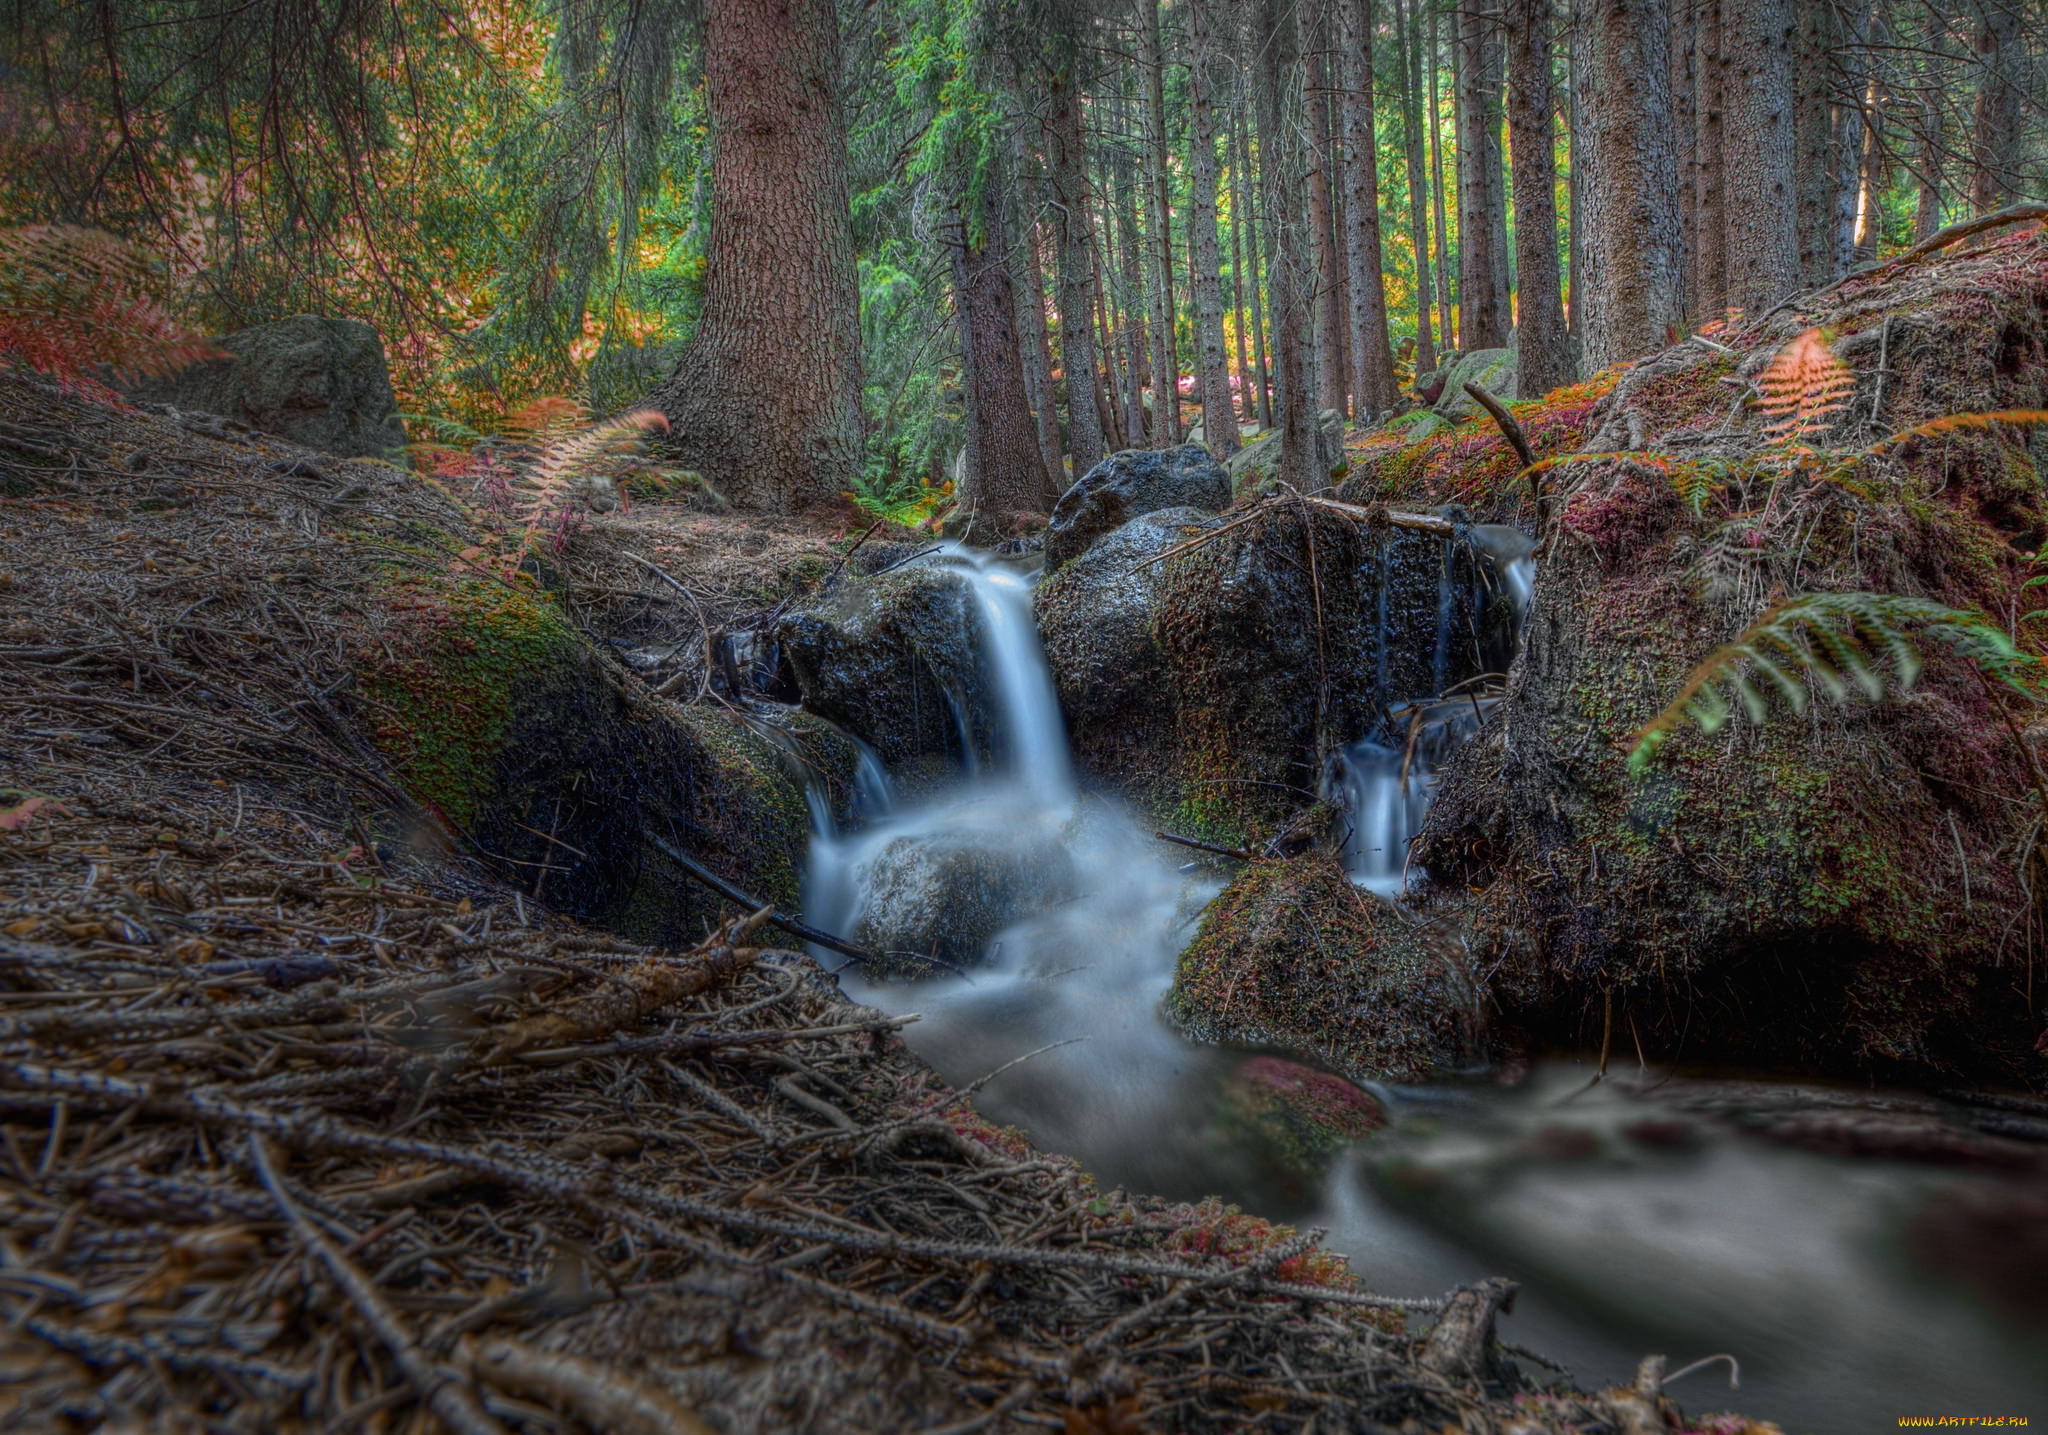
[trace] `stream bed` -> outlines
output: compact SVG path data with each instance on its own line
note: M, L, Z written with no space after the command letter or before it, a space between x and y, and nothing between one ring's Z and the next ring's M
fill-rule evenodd
M942 557L974 582L1001 711L995 764L910 807L873 796L864 827L817 834L806 891L807 916L825 929L858 934L881 903L946 907L960 893L1033 884L1032 914L995 928L979 962L951 964L920 980L876 980L848 967L840 980L854 1000L922 1018L903 1032L912 1047L957 1086L997 1073L974 1097L985 1116L1023 1129L1040 1148L1073 1156L1104 1184L1184 1200L1216 1195L1257 1215L1317 1227L1375 1292L1426 1297L1487 1275L1505 1273L1524 1283L1501 1338L1562 1362L1580 1385L1624 1384L1645 1352L1667 1353L1673 1369L1722 1352L1741 1362L1742 1388L1727 1389L1725 1363L1690 1376L1672 1392L1690 1410L1732 1409L1780 1424L1790 1435L1892 1428L1903 1415L2048 1413L2048 1363L2040 1337L2006 1325L1957 1289L1928 1280L1910 1257L1909 1224L1932 1191L1974 1178L1930 1166L1829 1156L1773 1145L1659 1099L1660 1072L1633 1067L1590 1087L1591 1064L1544 1063L1510 1087L1475 1075L1423 1087L1370 1086L1387 1127L1311 1165L1278 1161L1233 1117L1248 1069L1276 1056L1187 1041L1162 1013L1177 957L1223 881L1152 835L1116 804L1076 790L1056 702L1030 618L1028 583L1013 571L958 551ZM1401 854L1427 808L1428 763L1367 743L1347 753L1336 778L1354 820L1351 866L1358 883L1388 897L1402 890Z

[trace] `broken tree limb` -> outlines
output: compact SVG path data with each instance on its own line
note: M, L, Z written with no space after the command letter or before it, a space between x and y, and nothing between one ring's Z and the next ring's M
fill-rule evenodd
M1197 850L1245 861L1257 860L1254 854L1238 849L1230 848L1160 830L1155 832L1157 839Z
M1427 1336L1419 1361L1423 1367L1453 1382L1482 1382L1492 1377L1497 1316L1510 1309L1519 1284L1503 1277L1491 1277L1452 1293Z
M1537 535L1540 539L1546 524L1546 501L1536 468L1537 460L1523 430L1504 404L1480 384L1469 382L1463 385L1465 392L1483 407L1494 420L1519 458L1528 483L1535 512Z
M698 882L753 913L766 906L693 859L651 831L643 829L645 839ZM835 951L852 959L880 968L884 964L879 956L844 939L802 922L783 913L770 911L773 923L811 943Z
M2028 221L2048 221L2048 204L2029 201L1943 227L1928 238L1895 256L1860 266L1832 283L1810 293L1791 296L1767 312L1762 318L1767 319L1787 308L1811 306L1814 302L1854 281L1873 277L1918 260L1980 233Z

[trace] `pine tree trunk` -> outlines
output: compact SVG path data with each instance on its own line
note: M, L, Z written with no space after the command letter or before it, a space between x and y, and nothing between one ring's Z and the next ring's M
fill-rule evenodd
M1724 0L1722 36L1724 58L1723 190L1726 233L1727 303L1751 317L1760 315L1801 287L1795 180L1795 141L1791 70L1795 23L1790 0Z
M1047 512L1057 502L1068 482L1054 396L1049 326L1045 306L1045 287L1038 226L1034 220L1025 224L1021 237L1023 280L1019 295L1019 313L1023 328L1027 378L1034 407L1039 447L1047 478Z
M1204 0L1188 0L1192 128L1189 165L1192 184L1191 241L1191 282L1197 319L1199 351L1198 394L1200 399L1204 440L1212 455L1225 459L1239 449L1239 436L1230 387L1223 321L1217 205L1218 174L1213 94L1209 69L1214 45Z
M1458 9L1457 101L1460 211L1460 336L1464 352L1505 347L1508 321L1497 283L1504 257L1496 253L1497 230L1503 221L1497 196L1500 190L1499 101L1495 64L1496 44L1490 32L1498 21L1487 0L1469 0Z
M1349 312L1353 390L1359 422L1365 423L1392 409L1399 399L1389 332L1378 193L1373 40L1373 0L1345 0L1343 52L1346 62L1343 103ZM1418 266L1426 272L1428 257L1426 241L1417 250ZM1420 322L1425 329L1429 322L1426 306Z
M1261 207L1256 196L1260 181L1250 165L1249 121L1241 105L1237 115L1236 132L1240 169L1248 173L1247 189L1255 195L1246 215L1246 232L1249 250L1247 281L1250 287L1253 331L1253 352L1256 364L1257 419L1262 431L1273 426L1272 390L1263 298L1264 267L1261 258Z
M1403 59L1401 97L1409 197L1410 237L1415 256L1418 327L1414 374L1417 379L1437 368L1437 357L1431 334L1431 274L1429 260L1429 212L1423 156L1421 101L1421 25L1419 13L1412 28L1400 0L1396 0L1397 41ZM1441 168L1438 172L1439 203L1441 207ZM1443 255L1441 228L1439 232L1439 256Z
M1795 57L1792 71L1794 88L1795 188L1797 192L1800 271L1805 285L1816 287L1831 283L1836 276L1838 191L1839 174L1835 159L1831 100L1836 52L1840 37L1834 0L1793 0L1797 30Z
M1295 0L1251 0L1259 92L1260 175L1267 215L1273 219L1272 261L1269 282L1278 372L1277 415L1281 449L1280 480L1305 493L1325 486L1329 475L1320 470L1320 445L1308 385L1306 342L1309 294L1300 225L1293 220L1290 196L1300 194L1304 168L1292 130L1300 95L1290 92L1290 79L1300 76Z
M1048 482L1039 454L1036 431L1026 393L1022 357L1015 320L1016 302L1003 250L1004 215L999 170L992 166L983 188L981 214L968 209L966 195L949 239L956 316L963 359L963 383L967 407L965 476L957 501L958 509L972 515L962 538L990 543L1008 535L1018 514L1040 512Z
M1725 111L1722 0L1698 0L1699 30L1697 46L1699 87L1696 105L1696 158L1692 195L1695 242L1691 295L1694 312L1703 324L1723 319L1727 306L1726 231L1724 209L1723 133Z
M1090 279L1093 270L1090 199L1079 102L1070 74L1054 74L1049 85L1049 170L1055 198L1060 208L1058 264L1061 364L1066 380L1073 479L1079 480L1104 457L1104 428L1098 407L1097 358L1092 329Z
M1157 298L1151 309L1155 447L1177 446L1181 439L1176 322L1177 309L1173 284L1171 196L1167 173L1168 144L1166 136L1163 83L1165 64L1158 13L1158 0L1140 0L1140 28L1144 74L1144 110L1148 187L1149 253L1153 264L1152 285Z
M1343 337L1348 330L1348 317L1343 309L1338 279L1343 263L1335 229L1331 180L1332 135L1329 114L1326 50L1319 37L1316 51L1309 56L1304 101L1309 113L1312 152L1309 157L1308 204L1313 270L1311 281L1317 372L1317 410L1346 410L1346 368Z
M1933 53L1921 78L1922 94L1918 116L1918 144L1916 160L1916 195L1915 242L1927 240L1943 226L1942 165L1945 147L1943 85L1952 79L1952 48L1949 41L1949 20L1937 3L1929 6Z
M1584 165L1580 195L1583 273L1574 274L1573 295L1583 327L1584 369L1591 373L1619 360L1639 357L1670 343L1683 319L1677 184L1672 144L1668 78L1669 44L1664 0L1581 0L1576 15L1574 82L1582 121Z
M1116 248L1120 282L1116 298L1123 318L1119 327L1124 349L1123 421L1127 447L1147 447L1144 393L1147 382L1147 325L1142 307L1148 295L1147 270L1138 220L1138 190L1137 163L1127 148L1117 147L1112 160L1117 208ZM1119 105L1119 128L1128 134L1130 118L1127 108Z
M1685 290L1683 312L1690 316L1694 314L1693 277L1696 271L1697 235L1697 211L1692 199L1697 168L1697 110L1699 99L1699 0L1669 0L1671 37L1670 68L1673 98L1674 159L1679 188L1681 275Z
M1258 409L1255 379L1248 356L1248 312L1245 300L1248 272L1245 266L1244 231L1244 186L1241 179L1241 169L1233 147L1230 152L1229 173L1233 320L1239 407L1238 411L1244 421L1256 421ZM1230 121L1231 134L1235 133L1236 125L1233 117Z
M1856 262L1859 227L1864 191L1866 136L1865 103L1833 106L1830 157L1836 171L1832 188L1836 204L1832 236L1835 250L1831 267L1834 277L1845 273ZM1868 47L1872 8L1865 0L1851 0L1857 7L1842 17L1843 29L1835 65L1842 75L1844 91L1875 108Z
M792 0L776 8L733 0L708 0L703 63L711 137L712 217L703 309L695 337L673 373L647 400L670 419L669 449L738 507L790 513L833 498L860 474L864 455L858 290L849 206L845 138L838 97L840 41L835 10L826 0Z
M1565 331L1557 243L1554 133L1552 119L1549 0L1508 0L1505 17L1510 70L1509 121L1513 176L1518 276L1518 397L1532 398L1544 395L1574 379Z
M2018 199L2018 171L2022 93L2019 78L2026 56L2019 30L2017 0L1979 0L1979 21L1975 45L1980 77L1975 109L1972 149L1972 203L1979 214L1992 212Z
M1414 39L1419 65L1426 64L1428 77L1426 125L1436 249L1436 294L1439 318L1438 329L1441 349L1447 352L1458 347L1454 323L1455 292L1451 267L1445 178L1440 128L1441 111L1439 86L1442 16L1432 9L1427 21L1427 43L1419 32ZM1424 231L1418 231L1417 248L1418 255L1427 247L1426 218ZM1422 95L1419 82L1415 93Z

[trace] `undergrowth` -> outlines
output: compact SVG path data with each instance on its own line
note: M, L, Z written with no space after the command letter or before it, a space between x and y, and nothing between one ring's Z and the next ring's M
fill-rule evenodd
M70 225L33 225L0 229L0 359L55 378L67 390L104 402L121 402L106 380L123 383L163 376L220 354L216 347L186 329L170 312L163 274L139 248L100 230Z

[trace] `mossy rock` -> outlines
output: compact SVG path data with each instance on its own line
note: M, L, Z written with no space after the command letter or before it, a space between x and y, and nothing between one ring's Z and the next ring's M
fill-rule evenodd
M1453 954L1427 929L1353 884L1336 859L1314 851L1292 860L1252 862L1209 906L1194 940L1180 958L1167 1008L1173 1020L1196 1039L1275 1046L1305 1054L1355 1078L1417 1083L1468 1062L1481 1042L1474 1001Z
M364 722L410 796L527 895L555 909L648 941L693 942L721 913L721 903L660 852L657 840L668 843L759 899L789 910L797 905L810 824L801 793L765 740L728 714L631 699L573 632L550 595L519 583L388 581L373 595L383 628L356 648Z
M1482 636L1509 618L1508 608L1486 597L1470 545L1407 529L1370 530L1319 507L1277 509L1185 551L1219 522L1192 509L1161 510L1125 524L1040 585L1035 607L1078 768L1094 784L1123 794L1180 833L1236 846L1262 839L1317 795L1321 754L1372 732L1391 702L1431 694L1482 671Z
M1259 1056L1243 1060L1226 1081L1217 1119L1217 1136L1239 1151L1285 1199L1301 1201L1312 1194L1332 1159L1347 1145L1369 1137L1386 1124L1385 1112L1376 1099L1341 1077L1277 1057Z
M1685 727L1640 776L1629 771L1630 736L1677 694L1689 671L1762 611L1763 599L1709 590L1698 567L1739 502L1711 494L1701 517L1667 473L1730 423L1725 378L1733 366L1752 375L1803 329L1820 323L1856 379L1849 413L1899 431L1962 410L2048 408L2048 236L2010 235L1972 254L1845 286L1819 309L1736 334L1734 358L1685 345L1632 368L1612 396L1603 431L1643 433L1649 459L1584 466L1539 568L1525 651L1508 697L1483 734L1451 762L1412 858L1469 924L1475 969L1495 973L1489 998L1541 1043L1598 1047L1605 1028L1650 1058L1782 1063L1869 1077L2039 1079L2042 1011L2019 978L2042 923L2018 869L2036 813L2030 765L1973 672L1937 648L1911 692L1703 733ZM1798 534L1753 519L1743 562L1807 592L1872 591L1921 596L2000 617L2038 605L2019 585L2048 527L2048 482L2021 432L1964 430L1898 446L1851 477L1867 496L1802 496ZM1764 442L1752 416L1715 455L1740 464ZM1864 442L1855 431L1808 439L1844 448ZM2018 623L2019 643L2039 653L2039 625Z

